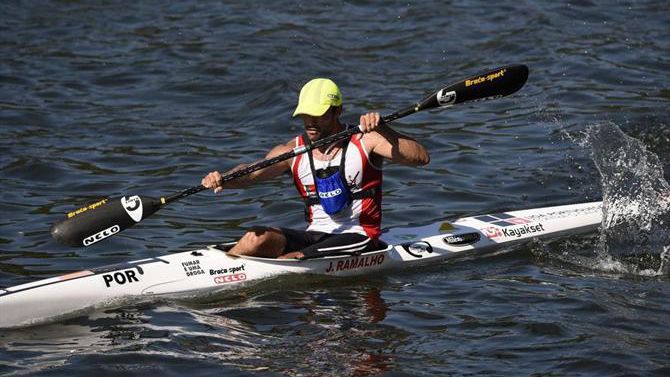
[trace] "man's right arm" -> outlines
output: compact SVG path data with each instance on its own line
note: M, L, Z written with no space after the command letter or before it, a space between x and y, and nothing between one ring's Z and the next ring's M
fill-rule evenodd
M222 187L221 180L223 176L245 168L253 164L242 164L222 174L217 171L211 172L203 178L201 184L206 187L213 189L216 194L224 189L233 189L246 187L254 184L258 182L275 178L290 170L290 158L262 169L227 182ZM285 144L281 144L275 147L266 155L266 159L270 159L292 150L292 146L295 142L293 140Z

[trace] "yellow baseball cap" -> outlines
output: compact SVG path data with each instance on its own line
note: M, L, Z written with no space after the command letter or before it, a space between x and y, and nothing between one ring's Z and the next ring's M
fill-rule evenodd
M322 116L332 106L340 106L342 103L342 97L339 88L332 80L324 78L315 78L304 85L300 92L298 105L294 111L293 116L304 114L314 116Z

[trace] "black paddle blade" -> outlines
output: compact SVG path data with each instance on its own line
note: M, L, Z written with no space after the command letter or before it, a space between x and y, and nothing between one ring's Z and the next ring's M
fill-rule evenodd
M161 207L161 203L158 199L136 196L109 199L105 199L67 214L67 218L53 225L51 229L51 234L53 238L62 243L74 247L89 246L126 229L155 213Z
M476 101L491 99L509 95L514 93L524 86L527 80L529 72L528 67L524 65L508 65L473 76L450 85L432 94L424 99L415 107L415 111L441 107L447 107L465 102Z

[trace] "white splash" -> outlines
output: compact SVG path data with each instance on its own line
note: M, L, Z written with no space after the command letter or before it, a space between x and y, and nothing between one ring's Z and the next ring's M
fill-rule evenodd
M642 142L623 133L616 124L609 123L591 126L587 129L585 141L591 147L593 159L601 176L604 207L604 215L601 229L598 268L604 270L645 275L656 275L665 273L667 269L670 245L670 186L664 178L662 166L657 156L648 150Z

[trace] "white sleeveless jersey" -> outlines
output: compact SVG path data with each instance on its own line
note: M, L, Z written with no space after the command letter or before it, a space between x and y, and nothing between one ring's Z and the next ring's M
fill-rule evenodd
M320 204L310 205L308 215L309 225L307 230L324 232L333 234L348 233L355 233L366 235L376 241L381 233L381 196L382 170L372 165L361 139L363 134L356 134L351 137L349 146L346 151L344 175L352 193L365 190L376 188L374 197L353 200L351 206L334 215L328 215ZM316 195L313 176L310 167L309 158L305 153L293 158L291 165L294 182L302 198ZM314 158L315 170L340 165L342 149L330 161L324 161ZM296 146L303 146L303 137L299 135L296 139Z

